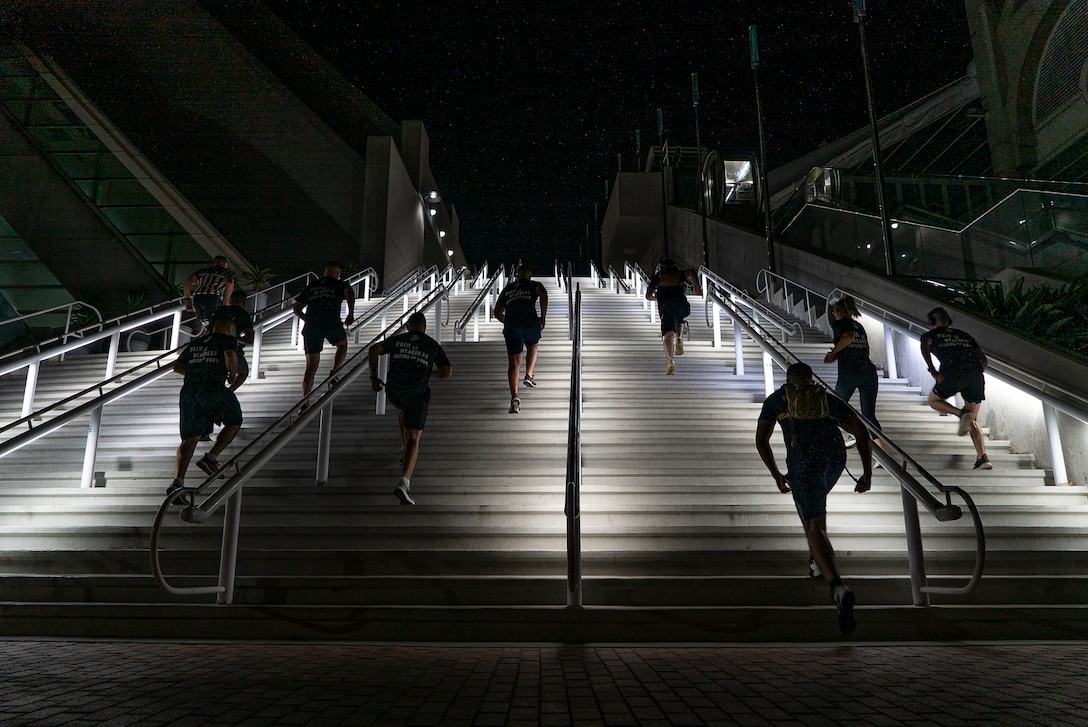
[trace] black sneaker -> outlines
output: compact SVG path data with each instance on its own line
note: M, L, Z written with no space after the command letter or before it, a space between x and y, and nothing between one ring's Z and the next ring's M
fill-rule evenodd
M979 470L979 469L986 470L993 470L993 465L989 460L987 455L984 455L980 458L976 459L972 469Z
M856 629L856 621L853 614L855 602L855 596L851 590L845 586L841 585L836 587L833 592L833 597L835 602L840 632L845 635L851 634Z
M196 463L199 468L209 476L214 475L219 471L220 467L217 460L213 460L206 454Z

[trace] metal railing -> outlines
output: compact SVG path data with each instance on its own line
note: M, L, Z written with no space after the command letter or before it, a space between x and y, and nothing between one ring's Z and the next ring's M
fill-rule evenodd
M151 568L155 581L163 590L174 595L216 594L218 604L233 603L239 530L241 519L241 497L245 484L313 420L319 419L316 483L323 486L328 478L333 420L333 404L340 393L369 371L367 355L371 346L402 327L412 313L435 308L436 321L442 320L441 303L452 291L440 283L410 306L390 325L382 327L382 331L344 363L342 367L324 381L221 467L218 473L207 478L199 486L182 488L167 496L158 510L152 526L150 552ZM168 582L162 570L159 556L163 522L171 507L178 502L186 503L181 512L181 520L195 524L204 523L220 509L224 509L223 540L217 585L177 587ZM211 484L218 482L221 476L227 479L197 505L197 500ZM406 298L411 294L412 286L406 286L400 294Z
M782 287L782 294L788 311L794 315L794 307L791 303L793 296L799 293L803 299L804 318L809 326L816 327L821 316L816 316L814 312L814 301L825 301L825 296L815 291L764 268L758 272L756 280L757 292L765 295L767 302L771 304L773 294L772 281L778 281Z
M495 271L480 288L479 292L467 310L454 326L454 337L465 342L467 335L466 330L470 320L473 324L473 342L479 342L481 320L487 323L491 318L491 310L493 306L493 299L502 288L505 277L505 269L503 265L497 265Z
M630 293L631 291L630 287L623 277L625 276L620 276L611 264L608 268L609 286L612 292L621 292L625 294Z
M898 445L844 401L874 437L881 439L886 448L873 447L872 455L900 484L902 498L914 605L928 605L928 594L963 595L972 592L981 578L985 562L985 535L978 510L969 494L961 488L941 483ZM976 557L973 574L964 586L955 588L927 585L918 508L919 503L941 523L962 518L962 510L950 501L953 494L962 498L971 514L976 537ZM728 315L760 348L762 352L766 395L773 392L773 363L785 370L791 362L802 360L792 353L743 310L711 290L707 296ZM926 486L906 470L912 467L920 477L944 495L943 503ZM742 343L739 335L735 354L738 362L744 360ZM832 396L835 389L816 377Z
M790 321L784 318L774 309L754 298L745 291L735 286L704 266L699 268L699 274L703 281L704 290L711 281L719 291L724 291L734 303L744 306L749 310L754 320L758 322L762 320L778 329L782 335L783 341L788 343L791 335L799 338L801 342L805 342L804 328L795 321ZM708 303L705 310L707 326L715 329L715 344L718 345L720 336L719 328L713 325L710 316L712 306Z
M31 346L6 353L0 356L0 360L23 355L29 350L41 351L42 347L51 343L66 343L69 337L91 329L101 330L103 326L103 317L101 313L94 305L81 301L73 301L66 304L60 305L47 309L0 320L0 327L11 324L28 321L37 317L52 316L64 310L65 324L61 335L42 341L37 341ZM94 313L98 321L83 327L76 332L71 329L73 314L76 308L85 309Z
M574 305L570 316L573 321L570 398L569 403L566 479L564 512L566 517L567 543L567 607L577 608L582 606L581 549L580 522L580 492L582 476L581 465L581 436L580 427L582 407L581 376L581 292L580 287L574 295Z

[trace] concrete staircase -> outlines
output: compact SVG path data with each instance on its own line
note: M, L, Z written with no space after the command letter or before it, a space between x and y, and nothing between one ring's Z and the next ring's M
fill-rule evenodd
M214 606L208 596L173 597L157 589L148 571L148 537L177 446L176 375L107 410L99 463L105 487L77 489L84 437L78 426L4 458L0 505L0 635L408 640L615 641L743 641L839 639L825 585L807 578L805 542L790 498L778 493L753 448L755 421L764 394L757 348L746 350L747 376L735 377L731 348L713 349L696 303L687 348L674 376L665 377L658 329L636 299L577 281L583 293L584 367L582 530L585 608L566 609L564 486L570 369L566 293L544 278L552 298L534 390L521 389L522 414L507 415L506 358L499 323L486 323L480 343L444 342L455 376L432 383L433 397L412 490L418 506L401 507L391 493L399 474L395 410L378 417L365 377L335 401L332 470L326 487L315 486L316 425L297 437L245 488L235 606ZM942 481L964 487L978 503L987 533L987 577L970 597L933 596L934 608L911 607L900 491L888 474L878 470L872 493L854 495L845 478L829 500L829 522L843 572L859 597L857 639L1006 638L1084 637L1086 489L1045 487L1043 472L1004 442L988 443L995 470L974 473L970 443L954 436L954 422L929 411L920 392L901 381L884 381L877 407L885 429ZM278 333L265 347L266 377L239 390L246 421L233 453L296 403L303 357ZM222 518L194 526L170 514L162 537L164 572L176 586L215 583ZM940 524L922 515L931 584L961 583L973 562L973 532L967 522ZM82 360L57 365L40 387L43 396L74 386ZM793 346L808 361L821 361L827 342ZM474 296L452 298L451 322ZM4 416L19 405L2 388ZM833 381L832 366L816 370Z

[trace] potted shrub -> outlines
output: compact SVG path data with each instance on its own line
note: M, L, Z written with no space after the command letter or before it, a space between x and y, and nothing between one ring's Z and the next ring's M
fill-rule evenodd
M239 281L246 285L254 291L254 312L261 310L267 305L266 295L262 291L270 286L275 275L270 268L262 267L258 264L251 264L238 274Z

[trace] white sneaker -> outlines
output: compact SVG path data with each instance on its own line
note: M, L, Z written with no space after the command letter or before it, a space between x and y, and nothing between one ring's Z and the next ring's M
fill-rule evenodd
M845 440L844 444L845 448L851 448L855 446L857 442L855 437L851 435L848 435Z
M510 407L507 413L514 414L520 413L520 399L516 397L511 400Z
M414 505L416 504L410 493L410 484L402 478L394 490L394 494L400 501L402 505Z

